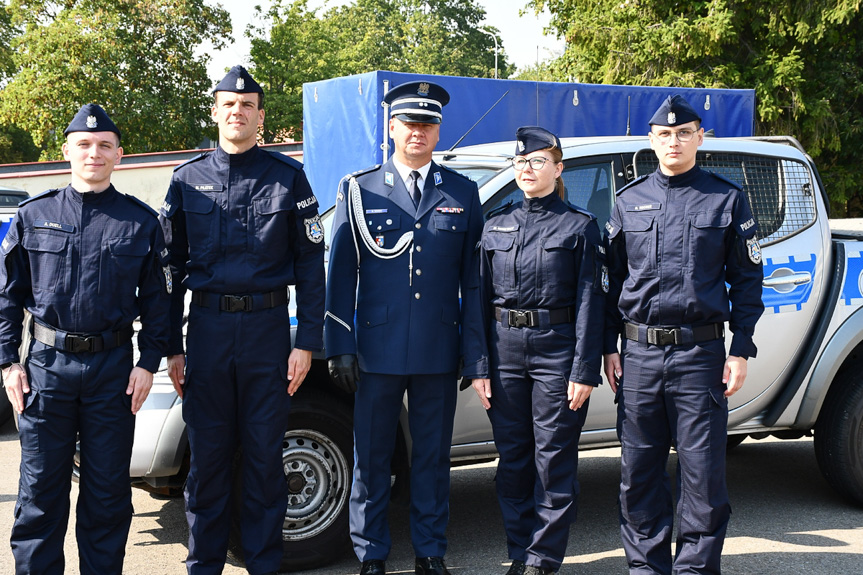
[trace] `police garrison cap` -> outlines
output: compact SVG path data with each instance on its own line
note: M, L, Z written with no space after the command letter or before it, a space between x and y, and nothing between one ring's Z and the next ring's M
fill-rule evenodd
M64 136L68 136L69 133L76 132L104 132L108 131L116 133L119 139L121 135L120 131L115 124L103 109L98 104L86 104L80 108L64 132Z
M701 118L690 104L681 95L674 95L667 98L657 110L649 122L649 125L667 126L671 127L688 123L694 121L701 122Z
M405 83L391 89L384 97L384 102L390 106L390 115L406 123L419 123L440 124L442 119L442 107L446 105L450 99L448 92L440 85L430 82L419 81Z
M246 69L242 66L237 65L231 68L227 74L213 90L213 94L220 91L226 92L243 93L255 93L264 94L263 90L259 84L254 80Z
M557 136L546 129L536 126L523 126L517 129L516 136L516 148L515 155L526 155L535 151L553 148L561 148L560 142Z

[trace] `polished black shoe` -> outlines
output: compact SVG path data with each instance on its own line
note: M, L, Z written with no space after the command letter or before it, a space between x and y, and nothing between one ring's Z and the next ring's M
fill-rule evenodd
M545 568L533 566L525 566L523 573L525 575L553 575L556 573L554 569L549 568Z
M513 560L509 569L506 573L506 575L524 575L525 569L525 563L520 560Z
M363 561L361 570L359 575L386 575L386 571L385 562L382 560L366 560L368 561Z
M431 557L421 558L417 557L415 564L415 575L451 575L444 562L442 557Z

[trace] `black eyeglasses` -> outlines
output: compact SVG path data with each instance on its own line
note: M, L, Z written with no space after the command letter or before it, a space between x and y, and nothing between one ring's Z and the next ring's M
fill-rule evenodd
M678 141L682 143L689 142L693 138L697 131L698 130L686 129L682 129L678 131L664 130L657 132L651 132L658 139L661 144L668 144L671 140L672 136L676 136Z
M510 160L513 167L516 171L523 171L528 163L534 171L541 170L547 161L551 159L542 156L538 156L529 159L521 157L517 157Z

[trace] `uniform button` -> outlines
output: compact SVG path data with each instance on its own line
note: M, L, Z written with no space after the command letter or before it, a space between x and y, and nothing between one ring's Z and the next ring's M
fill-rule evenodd
M422 251L422 247L420 246L416 246L416 250L417 252L421 252Z
M422 224L418 222L415 224L415 228L417 229L421 229L422 225Z
M378 226L377 229L377 230L381 230L382 228L382 226Z
M393 221L391 219L387 219L386 222L387 225L392 225Z
M457 227L456 229L456 226L452 226L452 230L455 231L456 231Z
M416 275L422 275L422 273L421 269L417 269L416 271Z
M370 220L368 223L369 226L372 226L373 224L372 220L371 222Z
M418 292L416 293L415 294L415 299L419 300L421 298L421 294Z

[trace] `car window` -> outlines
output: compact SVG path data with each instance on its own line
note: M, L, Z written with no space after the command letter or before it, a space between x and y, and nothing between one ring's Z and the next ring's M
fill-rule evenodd
M16 207L22 201L28 197L26 194L18 193L8 193L0 192L0 207Z

